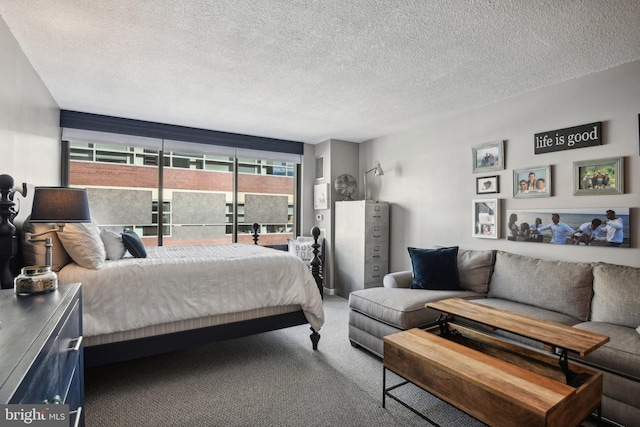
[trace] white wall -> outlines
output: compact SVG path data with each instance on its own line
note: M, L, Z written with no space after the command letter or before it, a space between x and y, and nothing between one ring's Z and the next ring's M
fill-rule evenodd
M391 248L390 271L408 270L411 266L406 247L411 246L428 248L437 245L453 245L476 249L493 248L542 258L581 261L601 261L640 267L640 217L640 169L638 115L640 111L640 61L529 93L434 123L428 123L404 132L364 142L360 148L360 173L379 159L384 170L384 176L370 184L380 199L391 202ZM506 209L565 208L600 208L604 210L611 207L631 207L631 248L578 247L506 241ZM573 161L625 156L625 195L573 196ZM535 133L592 123L603 122L603 145L538 155L534 155L533 142ZM484 196L475 195L475 178L482 175L472 173L472 146L501 139L505 141L506 161L505 170L497 172L500 177L500 194ZM512 170L552 164L552 198L512 199ZM502 199L501 240L472 238L472 199L494 196Z
M27 59L3 20L0 17L0 50L2 57L0 64L0 174L12 175L16 183L27 182L31 193L34 185L60 185L60 143L59 108L36 72ZM23 219L31 206L31 194L25 200L18 196L29 208L21 212L17 220Z

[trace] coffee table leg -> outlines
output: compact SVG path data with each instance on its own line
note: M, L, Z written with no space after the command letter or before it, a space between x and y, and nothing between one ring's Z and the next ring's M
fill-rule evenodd
M382 393L383 391L382 402L382 408L385 408L386 392L386 368L387 367L383 366L383 388Z

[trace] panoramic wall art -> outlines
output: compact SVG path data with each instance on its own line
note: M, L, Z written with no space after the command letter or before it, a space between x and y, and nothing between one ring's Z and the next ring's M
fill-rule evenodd
M526 242L583 246L617 247L630 248L629 208L607 207L603 208L507 210L507 240Z

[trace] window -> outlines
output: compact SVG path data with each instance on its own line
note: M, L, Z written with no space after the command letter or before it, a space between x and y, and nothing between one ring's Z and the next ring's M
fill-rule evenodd
M240 159L205 152L209 146L202 146L202 152L191 151L192 143L183 151L163 151L127 145L87 142L72 139L69 143L69 185L87 188L93 219L101 226L117 229L132 228L143 238L146 245L168 245L209 244L237 242L252 243L253 222L260 223L261 245L284 245L293 235L295 216L295 163L283 161L244 158ZM159 181L159 164L163 164L162 182Z

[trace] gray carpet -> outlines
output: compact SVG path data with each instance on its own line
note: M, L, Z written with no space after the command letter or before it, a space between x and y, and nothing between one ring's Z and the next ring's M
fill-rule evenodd
M425 426L430 424L391 399L387 399L386 409L381 408L382 390L382 364L380 359L350 345L347 333L348 315L347 300L336 296L325 296L326 322L321 331L319 351L311 350L308 326L300 326L158 356L87 370L85 374L86 426L91 427L144 426ZM398 389L395 393L420 410L440 426L479 426L483 424L414 386L408 385ZM397 375L387 374L388 385L399 382Z

